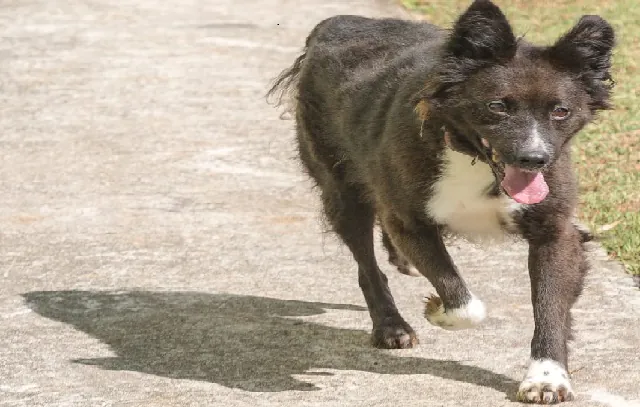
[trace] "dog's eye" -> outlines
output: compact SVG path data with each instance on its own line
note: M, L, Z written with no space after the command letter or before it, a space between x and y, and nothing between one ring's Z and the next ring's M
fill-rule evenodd
M556 106L551 112L550 114L552 119L555 120L563 120L570 116L570 111L568 108L560 106Z
M488 109L492 112L494 113L501 114L506 114L507 112L507 107L505 103L501 101L492 101L487 104Z

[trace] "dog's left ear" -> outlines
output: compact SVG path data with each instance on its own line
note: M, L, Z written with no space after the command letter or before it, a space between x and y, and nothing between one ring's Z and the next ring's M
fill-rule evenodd
M615 33L611 25L601 17L593 15L584 15L570 31L563 36L552 46L548 50L551 61L576 74L585 82L591 94L593 101L592 106L595 110L608 108L609 91L612 86L612 79L610 74L612 51L615 45Z
M578 72L589 70L594 72L603 74L608 71L611 65L611 58L612 50L615 44L615 35L612 26L605 20L599 16L587 15L582 17L574 27L562 37L551 47L550 52L553 58L567 67Z

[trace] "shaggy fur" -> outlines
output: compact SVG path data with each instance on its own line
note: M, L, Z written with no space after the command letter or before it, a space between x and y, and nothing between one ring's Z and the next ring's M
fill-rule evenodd
M373 323L372 344L384 348L408 348L418 343L414 330L402 319L374 255L374 224L379 220L390 261L405 273L412 266L429 279L438 294L438 308L444 327L468 327L484 318L484 307L466 287L442 240L445 231L463 234L468 226L481 233L488 228L523 237L529 244L529 264L535 325L530 354L534 361L550 361L567 370L567 342L570 338L570 309L579 296L587 266L582 244L590 236L571 222L577 201L577 188L570 157L570 141L600 110L608 108L612 82L609 70L615 32L600 16L585 16L552 46L538 47L516 38L501 10L488 0L476 0L449 31L424 22L344 16L331 17L317 25L307 39L304 53L278 79L271 91L293 95L299 156L305 169L321 189L325 213L332 227L352 253L358 267L359 280ZM550 192L540 203L518 205L501 186L507 166L523 173L542 174ZM517 397L526 402L562 401L572 398L570 386L524 380Z

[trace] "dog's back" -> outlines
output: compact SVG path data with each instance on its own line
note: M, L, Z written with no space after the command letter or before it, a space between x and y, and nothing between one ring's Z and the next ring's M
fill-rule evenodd
M323 21L316 26L307 39L305 54L301 57L306 61L299 73L299 82L304 84L304 88L298 90L298 98L304 100L336 94L339 98L341 107L347 107L355 101L348 96L357 96L368 87L357 85L364 81L372 81L375 77L389 73L398 73L393 68L404 59L410 59L416 47L425 47L442 37L442 30L428 23L391 19L372 19L356 16L336 16ZM316 94L306 97L304 93L312 91ZM334 105L338 100L330 100L329 104Z
M319 23L307 38L304 52L295 62L291 68L282 73L271 90L271 94L281 91L288 94L295 104L299 153L306 170L319 183L328 178L349 177L351 183L361 184L362 189L366 189L363 177L375 176L366 165L368 153L380 143L385 121L393 104L397 100L398 86L405 83L407 89L418 89L423 85L410 83L424 80L419 77L410 77L416 73L415 64L430 65L436 60L433 56L444 37L445 31L428 23L391 19L372 19L364 17L347 15L332 17ZM413 108L407 103L397 115L405 116L405 122L412 122ZM412 95L406 95L405 100L410 100Z
M315 47L320 48L338 48L342 51L349 49L360 54L351 56L345 55L345 59L357 62L359 57L367 59L376 57L386 53L390 55L419 43L423 43L439 35L443 30L429 23L388 18L382 19L375 19L359 16L341 15L329 18L317 24L308 37L305 46L310 50Z

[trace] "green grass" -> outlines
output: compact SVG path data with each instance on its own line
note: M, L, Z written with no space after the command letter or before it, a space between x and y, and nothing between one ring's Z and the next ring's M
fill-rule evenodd
M540 44L549 44L573 26L582 14L597 14L608 20L616 29L618 44L614 52L613 75L616 82L614 97L615 110L602 112L596 120L581 132L574 143L575 161L580 182L580 197L579 216L596 234L610 255L623 263L628 271L634 274L640 274L640 103L636 102L640 87L640 72L637 67L640 60L640 11L636 0L585 0L578 2L571 0L495 0L512 24L516 35L526 34L527 40ZM449 28L461 12L470 4L472 0L402 0L407 8L422 15L426 20Z

